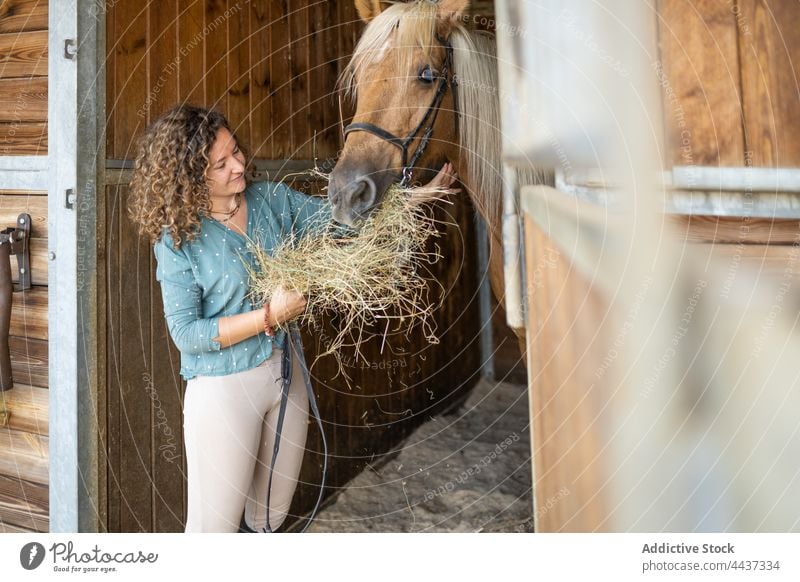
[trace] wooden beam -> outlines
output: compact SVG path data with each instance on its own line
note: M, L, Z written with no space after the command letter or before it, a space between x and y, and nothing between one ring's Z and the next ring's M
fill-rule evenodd
M6 476L11 478L24 480L43 485L47 485L49 481L49 439L45 436L13 430L6 428L0 428L0 449L3 453L0 457L0 476Z
M47 121L48 99L48 77L35 77L27 79L0 79L0 122L20 123L27 122L43 122Z
M796 131L797 121L800 116L800 102L797 86L797 64L800 60L800 10L796 2L778 0L770 2L740 1L739 32L739 51L741 62L743 108L746 146L749 164L755 166L780 167L800 167L800 137Z
M39 31L48 29L48 0L6 0L0 3L0 33L28 31Z
M46 77L48 72L48 35L47 30L43 31L12 33L0 33L0 77L5 78L26 77Z
M48 436L48 402L49 394L48 389L21 384L16 381L13 389L0 393L0 405L4 404L8 417L8 428L34 434Z
M19 383L38 387L49 388L48 341L32 339L21 337L9 336L9 346L11 357L12 372L15 383Z
M0 155L4 156L13 155L48 155L47 122L30 122L14 123L0 123Z
M535 530L541 532L574 531L581 532L596 531L608 514L605 465L602 454L605 440L604 427L596 419L610 388L608 377L599 373L607 353L607 337L601 330L611 307L588 278L577 268L570 257L526 214L525 222L528 313L528 359L535 508Z
M0 476L0 531L4 531L2 527L13 528L26 532L32 531L47 532L49 523L49 491L48 486L11 478L4 476Z
M682 240L689 242L708 242L728 244L792 244L800 240L800 221L758 218L737 218L706 216L668 216L667 219L676 235Z
M736 18L728 3L711 0L660 0L659 5L659 23L660 59L655 72L662 87L664 116L668 146L667 161L677 165L744 166L744 133L741 115L741 92Z

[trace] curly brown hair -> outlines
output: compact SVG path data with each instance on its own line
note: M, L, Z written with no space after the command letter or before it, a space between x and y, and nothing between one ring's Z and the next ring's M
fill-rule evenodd
M229 123L220 112L184 104L171 109L153 122L138 141L137 152L128 201L128 213L131 219L138 227L140 235L149 237L151 242L158 240L166 227L177 249L185 241L191 241L197 237L201 218L210 211L211 205L206 177L209 166L209 152L221 127L231 131Z

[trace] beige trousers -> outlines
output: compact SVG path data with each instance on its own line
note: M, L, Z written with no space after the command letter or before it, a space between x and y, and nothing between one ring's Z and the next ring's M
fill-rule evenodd
M265 527L267 489L281 395L281 349L275 349L271 357L255 369L220 377L198 376L188 381L184 405L184 432L188 474L188 512L186 532L237 532L243 510L248 525L256 530ZM307 429L308 398L297 354L292 353L293 373L272 486L269 516L272 531L282 524L288 512L295 489L305 448Z

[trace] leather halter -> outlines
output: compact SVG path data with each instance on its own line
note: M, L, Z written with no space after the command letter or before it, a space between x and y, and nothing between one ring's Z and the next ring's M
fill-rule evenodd
M352 132L363 131L374 135L400 149L402 156L402 170L400 178L400 187L407 187L411 183L413 169L428 147L439 112L441 104L448 87L452 88L455 103L456 99L456 80L450 73L453 60L453 49L449 41L437 38L446 51L446 55L439 78L439 85L433 100L423 118L414 130L404 139L397 136L374 124L365 122L352 123L346 127L344 132L345 138ZM409 160L409 147L422 132L419 145ZM458 111L455 118L458 119Z

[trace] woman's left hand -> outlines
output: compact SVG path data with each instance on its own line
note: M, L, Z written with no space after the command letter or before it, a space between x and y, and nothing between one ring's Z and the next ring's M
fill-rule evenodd
M454 167L450 162L446 162L434 178L428 183L418 189L419 194L412 191L411 200L418 203L427 202L452 194L460 193L460 189L451 187L457 180L457 175ZM434 193L432 190L441 190Z

